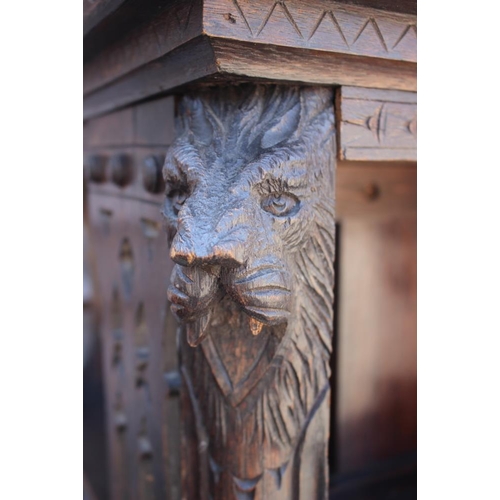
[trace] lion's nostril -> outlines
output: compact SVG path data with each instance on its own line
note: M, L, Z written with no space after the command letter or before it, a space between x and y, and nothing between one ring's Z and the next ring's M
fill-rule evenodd
M190 252L180 251L174 247L172 247L170 253L171 259L176 263L183 266L190 266L196 263L197 258L194 252Z
M176 263L180 265L189 267L197 264L199 249L197 249L194 241L184 232L178 231L172 242L170 252L171 259Z
M209 259L211 264L216 265L223 267L230 268L234 268L242 266L244 263L244 259L242 254L236 249L229 249L221 247L214 247L211 253L207 258Z

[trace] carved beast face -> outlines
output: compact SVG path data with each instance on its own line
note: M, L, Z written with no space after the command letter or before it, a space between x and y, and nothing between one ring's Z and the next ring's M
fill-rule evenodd
M258 334L264 325L279 325L288 321L293 310L294 266L293 254L305 245L315 227L316 206L326 190L331 191L332 180L320 165L313 164L323 157L318 152L328 147L333 131L332 114L324 111L332 107L330 91L312 93L305 87L248 86L213 89L198 93L196 97L184 96L179 104L178 137L167 154L163 172L167 187L163 213L167 220L171 247L171 257L176 262L168 294L175 314L187 324L188 342L195 346L203 340L214 302L228 294L248 316L252 333ZM324 159L326 165L332 152L326 151Z

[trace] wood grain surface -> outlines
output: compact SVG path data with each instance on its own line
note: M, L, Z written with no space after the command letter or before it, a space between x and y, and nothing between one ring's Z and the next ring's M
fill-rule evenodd
M147 15L137 12L138 22L134 25L120 17L120 10L133 14L137 9L137 2L126 3L94 29L84 41L85 60L84 69L84 117L95 116L143 98L173 90L182 85L200 80L233 82L241 78L326 85L356 85L416 91L416 16L342 2L315 0L310 2L254 0L174 0L158 4L158 10L153 9L152 0L147 0Z
M417 37L416 16L389 12L324 0L310 0L306 2L298 0L275 1L263 0L214 0L203 2L204 28L208 35L255 43L351 54L361 56L416 62L416 41Z
M83 0L83 32L84 36L90 32L91 30L125 2L125 0Z
M133 71L116 81L87 95L84 99L84 119L91 118L148 97L174 91L179 93L186 84L200 83L213 84L225 84L252 81L303 83L325 85L369 86L384 89L391 88L409 91L416 90L416 66L412 63L379 59L375 67L369 58L329 52L309 51L284 47L278 51L271 46L223 39L211 39L205 35L193 39L164 56Z
M152 188L151 173L160 170L167 148L174 140L174 97L150 101L87 121L84 128L85 170L88 176L92 165L101 180L89 182L89 209L94 252L98 257L100 302L104 320L105 358L108 420L114 499L131 498L178 498L182 481L186 498L194 498L209 478L197 474L201 467L199 449L191 445L199 439L197 424L189 398L183 398L180 408L176 392L177 355L175 349L176 322L167 308L165 293L172 266L165 258L169 251L160 214L164 193ZM339 350L334 449L339 474L354 474L414 449L415 439L415 240L416 166L414 162L346 161L338 162L336 198L337 214L341 224L341 240L339 256L340 282L335 299L339 301ZM196 469L180 466L179 453L182 448L186 454L184 459ZM145 384L151 390L152 402L148 402ZM115 181L123 178L127 180L122 186ZM181 412L184 434L180 436Z
M193 498L233 500L274 498L278 500L326 498L328 477L329 383L333 317L333 267L335 240L334 202L335 138L332 88L248 84L240 86L199 89L179 98L176 120L177 138L167 153L164 170L166 197L162 210L171 242L170 256L175 263L168 294L173 310L183 327L179 338L184 391L181 397L189 399L185 416L197 432L187 427L183 463L189 472L188 484L195 478L199 487Z
M103 365L106 388L106 410L111 493L114 500L144 500L156 498L180 499L180 426L176 340L176 323L169 310L165 290L172 267L168 254L168 243L162 232L159 207L164 194L148 192L144 186L145 165L150 158L159 156L158 165L160 173L164 153L173 136L173 97L162 100L121 111L87 123L84 128L84 149L86 162L98 157L97 167L103 169L102 182L88 181L90 240L96 260L96 279L101 319L100 327L103 343ZM118 178L128 181L123 185L116 184L116 170L126 166L130 175Z
M84 99L84 119L95 117L155 95L160 95L186 84L196 82L208 76L212 76L218 74L217 65L212 48L206 36L201 36L189 41L161 58L131 72L122 78L87 95Z
M416 64L401 61L377 60L376 67L370 58L333 52L307 51L295 48L283 47L278 50L269 45L239 42L222 39L213 39L212 44L218 66L221 72L227 75L241 75L247 77L286 81L335 86L336 85L349 85L379 88L391 88L405 90L416 90Z
M340 280L338 291L339 334L337 338L337 407L336 454L337 470L339 474L362 470L384 460L416 450L416 214L399 214L395 213L376 218L357 217L344 219L341 224L340 239Z
M85 95L101 87L146 64L167 54L176 48L202 33L201 6L201 0L173 0L158 6L146 20L134 25L120 36L97 52L89 55L84 65L83 91Z
M339 220L348 219L354 217L374 217L383 215L415 213L417 208L417 167L415 163L405 162L357 162L339 161L337 172L337 187L336 192L337 216Z

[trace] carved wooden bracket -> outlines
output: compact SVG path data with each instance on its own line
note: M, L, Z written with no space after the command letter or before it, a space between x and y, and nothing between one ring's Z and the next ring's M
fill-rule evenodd
M167 193L163 208L171 243L171 256L175 263L168 294L174 312L183 325L180 348L184 388L183 483L184 498L245 499L313 499L326 497L328 471L326 461L329 421L329 366L333 320L334 203L334 170L336 154L332 89L267 85L243 85L205 89L184 96L178 101L177 138L167 154L163 171Z

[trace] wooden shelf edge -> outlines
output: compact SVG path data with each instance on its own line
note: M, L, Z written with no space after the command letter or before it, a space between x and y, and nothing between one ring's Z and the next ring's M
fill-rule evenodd
M338 85L367 86L383 89L416 90L416 64L398 61L368 58L294 48L270 46L210 37L203 35L191 40L167 54L131 72L84 97L84 120L100 115L151 97L174 92L181 86L194 83L214 83L246 81L257 81L334 86Z

